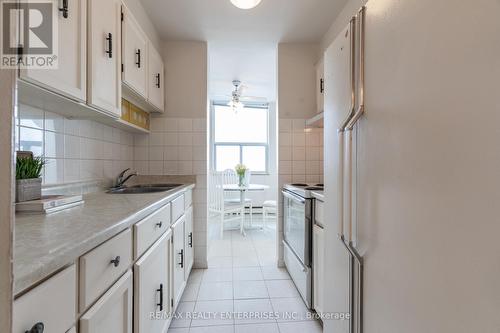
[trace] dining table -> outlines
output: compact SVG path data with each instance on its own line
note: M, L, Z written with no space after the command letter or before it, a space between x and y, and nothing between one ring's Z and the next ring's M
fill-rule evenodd
M245 203L246 195L247 192L262 191L269 189L269 185L253 184L245 185L241 186L238 184L225 184L223 185L223 189L224 191L233 192L239 192L240 194L240 201L241 203Z

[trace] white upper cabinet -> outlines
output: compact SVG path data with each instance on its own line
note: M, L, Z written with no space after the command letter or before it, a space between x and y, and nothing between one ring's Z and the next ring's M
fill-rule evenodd
M161 112L165 111L164 110L164 66L163 61L160 55L150 42L148 50L149 56L148 93L148 101Z
M52 0L59 9L57 18L58 22L58 69L27 69L21 71L21 77L26 80L63 95L69 98L82 102L86 102L86 50L87 40L86 19L87 17L86 0L68 0L66 3L61 0Z
M149 43L148 38L130 12L124 4L122 8L123 13L122 30L122 51L123 71L122 78L123 82L136 93L142 97L147 99L148 77L148 52L147 48Z
M88 0L88 99L88 104L116 116L121 116L121 3L117 0Z
M324 111L324 89L325 85L324 64L324 58L322 57L318 62L316 65L316 96L317 112L319 113Z

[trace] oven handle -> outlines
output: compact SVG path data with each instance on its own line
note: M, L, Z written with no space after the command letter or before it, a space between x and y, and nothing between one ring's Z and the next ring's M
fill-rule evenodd
M301 204L305 204L306 202L307 201L303 198L291 192L284 190L283 189L282 193L284 196L292 200L300 202Z

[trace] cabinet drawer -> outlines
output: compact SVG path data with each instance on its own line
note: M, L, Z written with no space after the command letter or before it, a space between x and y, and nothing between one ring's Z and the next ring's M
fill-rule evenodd
M184 196L185 206L185 210L187 210L192 204L192 190L189 190L185 192Z
M126 230L88 253L80 257L80 312L85 309L108 289L129 267L132 261L132 234L130 229Z
M72 266L59 273L14 301L13 308L13 333L24 333L31 330L34 325L38 323L43 323L45 332L62 333L66 332L75 324L76 316L76 268L74 264Z
M134 226L134 258L137 259L167 230L169 229L171 222L171 207L170 203L161 208L156 212L147 217L135 225Z
M132 333L132 304L133 282L132 272L129 270L80 318L79 332L82 333Z
M184 195L181 195L175 199L171 202L172 208L171 206L172 212L172 223L174 223L183 215L185 210Z
M324 226L324 204L322 201L316 200L315 201L315 222L319 225Z

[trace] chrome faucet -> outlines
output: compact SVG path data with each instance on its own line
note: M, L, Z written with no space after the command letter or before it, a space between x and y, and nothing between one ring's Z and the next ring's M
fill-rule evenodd
M123 187L126 182L131 178L138 175L139 174L135 171L131 173L126 177L125 176L125 175L130 169L131 168L127 168L119 174L116 181L115 188L119 188Z

